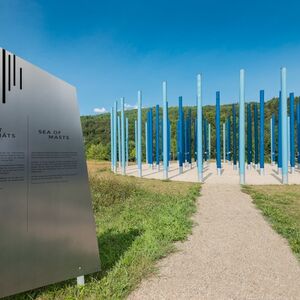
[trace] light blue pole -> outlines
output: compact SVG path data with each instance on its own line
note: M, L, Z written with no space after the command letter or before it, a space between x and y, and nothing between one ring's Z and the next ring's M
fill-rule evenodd
M135 159L137 165L138 163L138 139L137 124L137 120L135 120Z
M300 168L300 103L298 102L296 106L297 125L297 132L296 130L297 134L297 165L299 170Z
M201 74L198 74L197 77L197 151L198 171L198 180L199 182L203 182L203 163L202 142L202 78Z
M155 134L156 140L156 165L158 170L159 170L160 160L160 155L159 151L160 147L159 142L160 132L159 127L160 123L159 116L159 105L156 105L156 136Z
M221 127L220 120L220 93L218 90L216 93L216 156L217 172L220 177L221 173L221 130L220 125Z
M282 116L281 107L281 100L282 96L281 95L281 90L279 93L278 111L278 159L277 157L278 165L278 173L281 173L282 171L282 119L281 114Z
M210 161L211 157L211 125L209 122L208 127L208 158Z
M145 124L145 140L146 156L146 164L148 164L148 126L146 121Z
M179 174L182 174L183 170L184 152L183 134L184 122L182 106L182 98L180 95L179 100L179 126L179 136L178 140L179 144L178 146L179 152Z
M119 114L117 118L118 118L118 153L119 165L120 170L121 168L121 120Z
M114 123L113 119L114 115L114 111L112 107L111 110L111 116L110 120L111 120L110 126L111 138L111 169L113 172L114 168L114 130L113 126L114 128Z
M122 175L125 175L126 173L125 156L125 121L124 104L124 99L122 96L121 101L121 146L122 156L121 154L122 162Z
M287 121L287 101L286 80L286 68L284 67L282 68L281 69L281 108L280 106L281 112L281 128L282 132L281 136L282 144L282 183L284 184L288 184L288 142Z
M272 150L271 155L271 163L274 164L275 164L276 156L276 149L275 132L275 122L276 124L275 118L275 114L272 114L271 123L271 152Z
M167 110L168 112L167 103L167 82L165 81L164 80L162 84L163 92L163 177L164 179L168 179L168 117Z
M117 120L118 122L117 115L117 100L114 105L114 134L113 132L114 136L114 171L116 174L117 170L117 127L118 125Z
M263 175L264 173L264 125L265 121L264 110L264 90L261 90L260 93L260 174Z
M291 173L294 173L295 169L295 144L294 135L295 125L294 106L294 93L290 93L290 157Z
M240 71L240 81L239 102L239 166L240 180L240 184L245 184L245 72L242 68Z
M140 91L138 91L138 121L137 128L138 132L137 137L137 143L138 149L137 153L138 161L138 173L139 177L142 177L142 92Z
M129 139L128 141L129 134L128 130L129 130L128 122L128 118L126 118L126 138L125 136L126 144L126 166L128 166L129 156Z

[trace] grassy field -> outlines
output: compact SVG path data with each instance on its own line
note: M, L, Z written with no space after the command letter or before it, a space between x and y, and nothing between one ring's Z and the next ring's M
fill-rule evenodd
M89 173L92 191L94 212L96 223L100 252L102 272L86 277L87 282L84 287L78 288L73 280L51 286L10 298L11 299L117 299L124 298L140 282L142 278L154 271L155 261L174 250L174 241L184 240L191 231L192 225L191 216L196 207L195 201L199 194L200 185L196 184L170 181L149 180L115 175L109 171L110 165L106 163L89 162Z
M244 191L251 195L255 204L263 213L263 214L272 225L273 228L280 234L287 239L293 252L300 260L300 185L282 186L277 186L271 185L269 186L245 186Z

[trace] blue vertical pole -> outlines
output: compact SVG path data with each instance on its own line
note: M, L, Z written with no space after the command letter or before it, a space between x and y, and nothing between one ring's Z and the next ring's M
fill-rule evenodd
M202 81L201 74L198 74L197 77L197 127L197 147L198 167L198 180L199 182L203 182L203 164L202 145Z
M162 85L163 91L163 166L164 168L163 173L163 177L164 179L168 179L168 124L167 126L168 121L168 117L167 110L168 110L167 105L167 82L165 81L164 80Z
M234 103L232 106L233 125L233 169L236 169L237 167L237 139L236 135L237 131L236 124L236 108Z
M276 159L276 149L275 132L275 125L276 119L275 121L275 116L276 115L272 114L271 125L271 142L272 154L271 163L274 164Z
M204 117L203 124L203 130L204 140L203 138L204 146L204 161L207 161L207 123L205 118Z
M282 132L281 136L282 140L282 183L284 184L288 184L288 142L287 121L287 101L286 80L286 68L284 67L282 68L281 69L281 125L282 123L281 128Z
M231 128L230 115L227 120L227 150L228 162L231 162Z
M242 68L240 71L240 82L239 103L239 162L240 184L245 184L245 77L245 72Z
M185 148L184 155L184 160L186 164L188 161L188 119L187 117L184 121L184 140L185 140L184 144Z
M291 173L294 173L295 169L295 148L294 133L295 126L294 107L294 93L290 93L290 157Z
M117 126L118 128L117 121L118 121L117 118L117 100L114 105L114 134L113 132L114 136L114 171L116 174L117 170Z
M259 154L258 136L258 110L257 103L255 103L254 106L254 144L255 152L254 159L255 167L257 170L258 166L259 158Z
M247 158L248 168L251 168L252 158L252 120L251 105L249 102L247 105Z
M221 174L221 130L220 125L221 127L220 120L220 91L216 92L216 156L217 172L220 177Z
M210 161L211 157L211 125L212 124L208 123L208 158Z
M114 139L113 134L114 130L113 125L114 127L113 115L114 117L114 112L113 108L111 108L110 125L111 141L111 169L113 172L114 168Z
M160 133L159 126L160 128L159 116L159 105L156 105L156 163L158 170L159 168L160 161L159 156L159 138Z
M265 122L264 109L264 90L260 90L260 174L263 175L264 173L264 126ZM271 147L272 149L272 146Z
M281 105L281 100L282 98L281 94L281 90L279 94L278 111L278 172L280 173L282 170L282 128L281 130L282 125L281 118L282 120Z
M148 147L149 159L148 164L149 162L151 168L153 165L153 119L152 108L150 108L149 113L149 124L148 122L149 128L149 140Z
M121 168L121 120L119 114L118 117L118 153L119 165L120 170Z
M126 174L125 157L125 121L124 104L124 99L122 96L121 101L121 152L122 164L121 162L122 168L122 174L124 175Z
M126 138L125 136L126 144L126 166L128 166L129 156L129 133L128 130L129 130L128 126L129 128L128 123L128 118L126 118Z
M194 156L196 163L197 161L197 119L195 119L194 122Z
M297 160L298 170L300 167L300 103L298 102L296 107L297 119Z
M189 109L188 114L188 162L190 166L191 167L192 167L191 154L191 109Z
M141 91L138 91L138 122L137 126L138 132L137 138L138 152L137 150L138 156L138 173L139 177L142 177L142 95Z
M145 150L146 154L146 164L148 164L148 156L149 158L148 153L148 129L147 120L145 123L145 146L146 150L145 148L146 152Z
M183 143L183 126L184 128L183 119L182 101L182 97L179 97L179 129L179 137L178 141L179 145L179 173L180 175L183 171L183 150L184 152Z
M138 139L137 124L137 120L135 120L135 121L134 125L135 123L134 129L135 127L135 159L137 165L138 163Z

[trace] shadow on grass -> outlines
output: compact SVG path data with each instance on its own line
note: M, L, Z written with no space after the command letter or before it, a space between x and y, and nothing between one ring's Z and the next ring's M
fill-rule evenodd
M115 265L123 255L131 246L135 239L140 236L142 232L136 229L132 229L126 232L115 232L111 229L98 236L98 242L100 253L101 267L101 271L97 273L92 274L85 277L85 282L88 283L96 280L98 281L102 279ZM76 285L76 278L50 285L37 289L4 298L2 300L29 300L39 298L44 293L50 291L55 291Z

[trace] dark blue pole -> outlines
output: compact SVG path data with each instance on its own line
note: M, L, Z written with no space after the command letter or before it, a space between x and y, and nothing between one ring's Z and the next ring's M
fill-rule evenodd
M264 110L264 90L261 90L260 93L260 174L263 175L264 173L264 125L265 121Z
M294 93L290 93L290 134L290 158L291 172L294 173L295 167L295 150L294 131L295 123L294 118Z
M233 124L233 165L235 170L237 167L237 139L236 134L237 130L236 125L236 111L235 104L232 105Z
M218 175L221 175L221 140L220 123L220 91L216 92L216 159Z
M160 151L159 142L160 132L159 128L160 123L159 114L159 105L156 105L156 163L157 167L159 167L160 161L160 156L159 158Z
M281 124L281 91L279 94L278 111L278 168L279 170L277 171L281 172L282 166L282 138L281 131L282 133Z
M207 123L205 118L203 118L203 126L204 142L204 160L207 161Z
M255 155L255 163L256 169L258 166L258 157L259 159L258 150L258 118L258 110L257 103L255 103L254 106L254 137Z
M276 140L275 129L275 125L276 121L275 116L276 115L272 114L272 159L271 163L275 162L276 160Z
M183 116L182 101L182 97L179 97L179 133L179 141L178 139L179 147L179 173L181 174L183 170L183 150L184 152L183 143L183 126L184 128L183 120Z
M152 108L150 108L149 115L149 139L148 148L149 158L148 162L152 168L153 162L153 119Z
M185 134L184 132L185 144L184 142L185 146L185 157L184 159L185 163L188 162L188 119L187 117L184 121L184 130Z
M227 159L230 163L231 161L231 126L230 115L227 120L227 136L228 136L227 138L228 142L227 140L228 145L227 149L228 153Z
M190 165L191 168L191 109L189 109L188 114L188 162Z
M252 161L252 119L251 108L251 104L248 103L247 108L247 157L248 169L251 165Z

